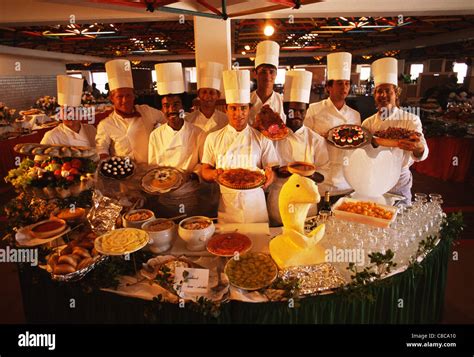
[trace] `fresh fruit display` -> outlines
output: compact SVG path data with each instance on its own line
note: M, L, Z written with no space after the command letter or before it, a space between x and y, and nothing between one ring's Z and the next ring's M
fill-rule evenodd
M83 158L53 158L40 162L36 162L29 159L24 159L20 164L18 168L10 170L5 180L13 185L15 189L24 191L41 198L53 198L57 197L64 198L71 196L77 196L82 192L91 188L94 182L93 178L96 166L92 160Z

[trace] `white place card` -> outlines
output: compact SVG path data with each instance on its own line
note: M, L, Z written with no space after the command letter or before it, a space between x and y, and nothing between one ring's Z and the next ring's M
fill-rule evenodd
M208 293L209 277L209 269L198 269L192 268L176 267L175 272L175 286L181 285L180 290L185 293Z

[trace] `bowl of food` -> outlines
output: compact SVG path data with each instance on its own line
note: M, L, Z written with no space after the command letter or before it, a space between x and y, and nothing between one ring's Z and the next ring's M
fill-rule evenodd
M161 253L166 251L170 249L173 241L176 235L176 224L171 220L162 218L158 218L147 222L143 224L141 228L146 231L147 231L151 239L149 245L150 250L154 253Z
M67 229L67 225L65 221L61 219L50 219L38 223L33 225L29 229L31 234L34 238L47 239L55 236Z
M178 231L179 237L186 242L186 246L188 250L193 251L200 251L205 250L207 242L211 236L215 233L215 226L211 219L207 217L203 216L194 216L182 220L179 224Z
M306 162L298 161L287 164L289 173L298 174L305 177L310 176L314 174L316 170L316 166L314 164Z
M127 228L141 228L143 224L156 218L155 217L153 211L146 209L136 209L138 210L133 210L123 215L123 226Z

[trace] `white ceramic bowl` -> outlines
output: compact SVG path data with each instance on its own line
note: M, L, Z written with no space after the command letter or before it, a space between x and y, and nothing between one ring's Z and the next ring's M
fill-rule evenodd
M123 220L123 226L126 228L136 228L140 229L144 223L148 222L155 219L155 215L154 215L153 211L146 209L136 209L138 210L133 210L127 213L122 216ZM147 212L149 216L148 218L140 220L129 220L129 216L140 212Z
M212 221L208 217L202 216L194 216L182 220L179 224L178 231L179 237L186 242L186 248L191 251L200 251L205 250L206 245L207 241L211 238L215 231L215 226ZM200 229L187 229L183 227L188 223L201 220L210 222L210 225L204 228Z
M143 224L141 228L146 231L147 231L151 239L149 245L149 249L154 253L161 253L166 251L170 249L173 242L176 236L176 224L168 219L162 218L157 218L159 219L154 219ZM171 227L163 230L150 230L150 226L159 222L164 222L166 221L171 222Z

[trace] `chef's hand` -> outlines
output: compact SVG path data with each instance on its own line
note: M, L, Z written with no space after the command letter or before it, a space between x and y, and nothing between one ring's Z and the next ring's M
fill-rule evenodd
M223 169L219 168L214 170L214 174L213 176L215 182L220 174L221 175L224 171Z
M271 167L266 167L265 170L266 181L262 188L265 190L271 185L274 180L275 175Z
M419 135L415 133L416 134L409 135L411 136L407 139L400 139L398 142L398 147L403 150L411 151L412 152L414 156L418 158L422 156L424 152L424 147Z

